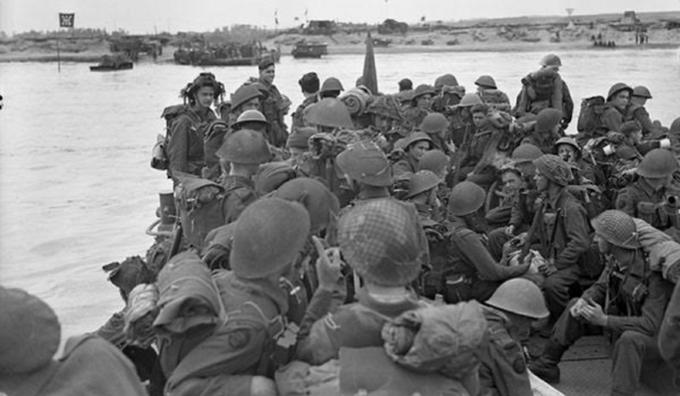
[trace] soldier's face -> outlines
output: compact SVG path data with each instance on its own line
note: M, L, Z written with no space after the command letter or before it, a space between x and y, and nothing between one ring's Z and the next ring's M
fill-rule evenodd
M432 103L432 95L428 94L426 94L419 97L418 98L416 102L418 107L424 109L430 108L430 107Z
M598 246L598 250L603 254L607 254L611 252L611 244L603 238L598 234L597 233L594 235L594 239Z
M275 67L276 66L272 65L265 69L260 71L260 78L265 82L269 84L272 84L274 80L275 76Z
M502 175L502 179L503 187L504 191L513 192L519 190L522 182L520 177L515 173L511 171L507 171Z
M430 144L426 141L421 141L412 145L410 149L409 150L409 154L416 160L420 160L420 159L426 151L430 149Z
M246 111L249 110L258 110L259 112L260 107L260 103L258 98L253 98L240 106L241 113Z
M547 190L549 185L549 180L537 169L536 168L535 173L534 180L536 184L537 191L541 192Z
M557 149L558 153L558 157L559 155L565 162L572 163L576 162L577 157L575 149L571 146L567 144L560 144Z
M203 107L210 107L214 99L214 87L205 86L198 89L195 95L195 99L197 104Z
M388 118L377 114L375 115L374 116L374 126L379 130L385 132L389 131L391 128L391 120Z
M625 109L629 102L630 98L629 92L625 91L621 91L614 95L614 96L612 100L614 106L621 110Z
M472 115L472 119L475 126L477 127L481 127L486 117L484 113L477 112Z
M658 178L645 178L645 179L650 186L655 190L653 191L658 191L669 184L672 177L673 176L668 176L670 177Z

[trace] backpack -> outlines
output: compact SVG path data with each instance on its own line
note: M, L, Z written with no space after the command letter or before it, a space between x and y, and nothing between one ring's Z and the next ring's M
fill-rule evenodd
M601 117L605 110L606 109L605 98L601 96L593 96L582 100L580 113L577 124L577 130L580 132L592 135L597 132L601 131L606 132L606 129L601 121Z
M213 121L206 127L206 131L204 137L204 145L205 167L202 177L212 180L216 180L221 174L221 170L218 156L216 154L224 142L225 137L229 129L227 124L224 120L218 119Z
M201 121L196 114L190 111L190 106L187 104L179 104L166 107L161 114L161 118L164 118L166 122L165 133L165 137L161 134L157 134L157 140L152 149L151 167L158 170L168 170L169 166L169 157L167 153L167 149L170 141L172 128L175 121L182 115L186 114L194 123L198 124L197 128L204 129L208 127L208 123L201 123Z
M556 72L548 69L543 69L534 73L529 76L528 82L534 95L532 95L532 101L539 101L550 100L553 94L555 87Z
M196 247L200 251L203 247L207 234L212 230L225 224L225 216L223 204L226 195L224 187L209 180L196 177L180 177L180 183L175 193L180 220L183 232L188 245Z

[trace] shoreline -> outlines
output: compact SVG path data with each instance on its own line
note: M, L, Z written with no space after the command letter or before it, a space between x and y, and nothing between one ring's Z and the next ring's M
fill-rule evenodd
M680 48L680 44L671 42L640 45L626 44L613 47L596 47L589 43L583 42L543 43L522 42L461 44L455 45L395 45L387 47L374 47L374 53L379 54L393 54L459 52L528 52L574 50L587 50L608 51L637 49L641 50L654 49L671 49ZM57 62L58 58L56 53L48 53L32 51L0 53L0 63L19 62ZM89 51L85 53L73 54L61 54L59 58L63 62L98 63L102 57L111 53L103 51ZM328 56L339 55L364 55L366 46L362 44L353 44L351 45L328 45ZM164 51L165 56L159 57L155 63L173 63L172 53L176 48L168 46ZM281 46L282 56L290 56L290 46Z

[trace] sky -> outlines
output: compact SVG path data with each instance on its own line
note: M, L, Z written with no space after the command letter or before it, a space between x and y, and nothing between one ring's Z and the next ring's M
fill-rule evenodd
M359 22L378 23L388 17L407 22L416 22L423 16L428 20L452 21L465 19L544 15L566 15L566 7L575 9L574 14L621 13L625 10L634 10L638 12L680 10L680 0L456 0L341 0L337 1L321 0L259 0L0 0L0 30L10 34L33 30L54 30L58 28L58 12L74 12L76 28L104 28L110 31L120 29L133 33L150 33L165 31L208 31L235 24L247 24L275 28L275 12L278 17L280 28L293 27L305 21L305 10L309 19L328 19L345 22Z

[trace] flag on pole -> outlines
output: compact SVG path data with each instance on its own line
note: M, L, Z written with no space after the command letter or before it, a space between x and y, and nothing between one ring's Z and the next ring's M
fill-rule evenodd
M275 25L277 25L277 27L279 23L278 16L278 10L275 10L274 16L275 18Z
M69 28L73 28L74 26L75 13L59 13L59 27Z

